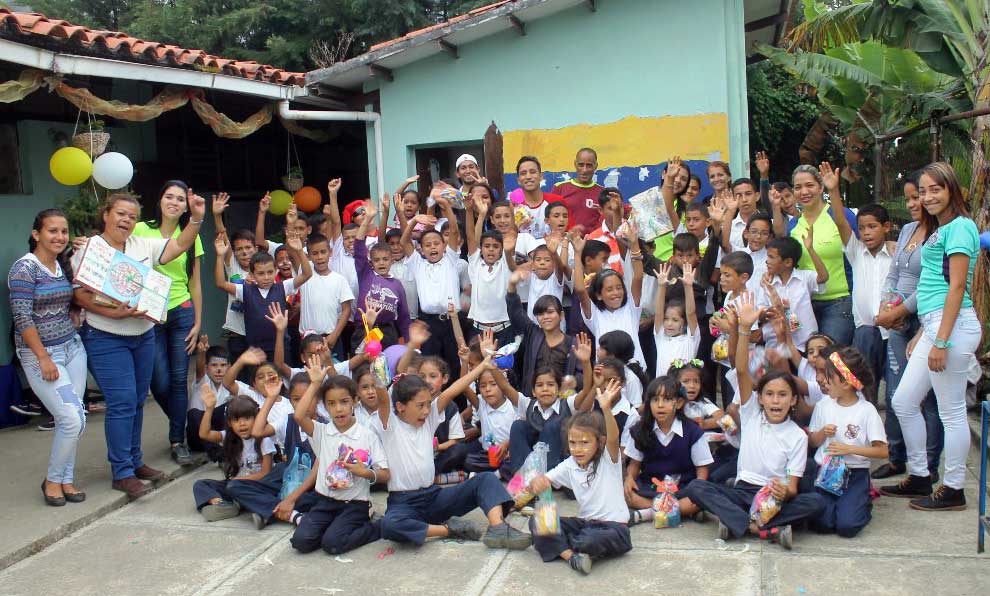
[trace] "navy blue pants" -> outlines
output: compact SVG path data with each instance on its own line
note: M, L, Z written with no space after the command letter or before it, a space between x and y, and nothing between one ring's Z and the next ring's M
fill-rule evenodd
M381 530L378 525L371 522L369 516L371 504L366 501L339 501L326 496L317 494L312 507L303 517L290 540L291 546L302 553L308 553L320 548L332 555L344 553L379 539Z
M187 419L186 428L186 440L188 448L193 451L207 451L210 444L199 437L199 430L202 419L205 414L204 410L194 408L188 410L186 415ZM215 408L212 414L210 424L211 430L219 431L226 429L226 409L227 405L226 403Z
M685 491L687 497L700 508L715 515L729 530L732 536L738 538L746 535L750 522L749 510L755 496L762 487L743 482L739 482L733 487L702 480L694 480ZM803 520L817 518L826 504L818 493L801 493L794 498L783 503L780 511L765 527L770 528L782 526Z
M460 470L464 470L465 461L471 450L470 444L460 442L439 453L435 459L435 473L438 474Z
M543 429L538 433L526 420L517 420L513 422L510 431L510 446L509 469L513 474L520 469L538 441L548 444L547 465L549 470L559 464L562 459L562 420L558 417L545 423Z
M442 524L452 517L463 515L479 507L487 514L493 507L501 506L504 514L512 507L513 500L494 474L485 472L479 474L463 483L444 488L435 485L420 490L390 492L386 512L381 524L381 538L420 545L425 542L428 526Z
M226 489L227 494L249 512L258 514L267 521L271 521L274 509L280 501L279 495L283 482L283 478L287 463L282 462L275 465L267 475L260 480L232 480L228 482ZM316 501L318 494L312 490L300 496L296 503L295 510L302 512L306 512L310 510Z
M883 339L879 327L864 325L854 329L852 346L858 349L877 381L873 385L864 388L864 393L870 402L877 403L877 390L879 381L884 375L887 352L887 342Z
M725 484L730 479L736 476L738 457L738 450L727 443L723 443L723 445L717 449L714 455L715 461L710 469L709 476L709 481L721 484Z
M504 458L499 468L494 468L490 465L487 451L482 446L479 439L467 444L469 448L467 456L464 463L464 470L468 472L496 472L503 479L507 480L511 478L512 474L509 470L509 457Z
M228 480L200 479L195 482L193 486L193 493L197 511L201 510L205 506L214 498L219 498L230 502L232 499L227 491Z
M556 535L548 536L537 535L535 531L535 518L530 518L530 531L533 535L534 546L544 562L550 562L559 558L560 554L567 550L589 555L593 559L599 559L621 555L632 549L631 537L627 525L615 522L586 520L572 517L561 517L559 521L560 532Z
M824 509L813 521L812 525L815 530L822 532L834 532L840 536L850 538L856 536L870 521L872 517L872 503L870 497L870 482L869 469L863 468L851 469L846 488L842 495L838 496L816 487L816 490L824 502Z

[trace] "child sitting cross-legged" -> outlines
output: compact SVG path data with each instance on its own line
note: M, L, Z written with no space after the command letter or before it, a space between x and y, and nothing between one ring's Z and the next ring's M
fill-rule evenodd
M489 355L482 363L456 381L434 400L428 383L417 376L405 375L393 380L390 397L384 388L379 388L379 419L375 425L375 431L381 439L390 464L389 493L386 513L381 522L381 537L399 542L421 545L429 538L448 538L481 541L490 548L526 549L532 541L530 536L513 528L505 522L504 516L514 501L494 473L482 472L458 485L442 488L434 483L433 439L434 433L443 420L441 414L448 404L493 364ZM489 528L485 533L472 522L458 517L480 507L488 518Z
M620 431L611 410L611 403L617 398L620 391L619 383L613 379L605 388L596 388L596 397L602 412L582 412L572 417L567 424L567 439L571 455L543 476L536 477L527 488L532 494L539 495L553 486L571 488L578 503L578 516L559 518L559 533L548 535L539 535L535 516L530 522L530 529L534 536L534 546L545 563L563 558L575 570L586 575L592 570L592 560L621 555L633 549L627 524L628 512L622 496L622 460L619 447Z
M778 541L786 550L792 547L791 523L816 518L824 508L824 501L819 494L798 492L799 482L804 473L807 459L808 439L803 430L791 419L790 414L798 400L796 384L790 372L776 371L765 374L755 384L750 372L749 355L750 330L760 315L751 293L743 292L736 300L734 309L726 309L726 316L730 323L730 341L736 341L735 363L738 385L741 438L735 487L698 479L686 488L686 496L699 507L719 518L719 535L721 539L738 538L750 532L763 538ZM760 507L759 520L751 519L750 508L763 487L768 488L777 507Z
M317 501L303 517L291 539L292 547L301 552L310 552L322 547L325 552L334 555L346 552L378 539L381 528L370 520L370 486L378 482L388 482L390 475L386 453L377 434L366 426L357 422L354 412L357 401L357 386L351 379L337 375L326 377L333 367L324 366L319 356L312 356L307 364L310 385L295 408L294 418L301 430L310 436L318 458L316 483ZM312 420L310 413L314 408L317 394L321 394L323 403L330 416L330 422Z

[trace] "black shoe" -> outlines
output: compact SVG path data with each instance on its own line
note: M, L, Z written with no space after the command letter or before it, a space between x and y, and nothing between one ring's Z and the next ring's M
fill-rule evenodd
M450 518L445 525L448 530L450 538L455 539L471 541L479 541L482 537L482 531L475 523L459 518Z
M252 513L252 520L257 530L263 530L270 523L267 519L256 513Z
M881 487L878 491L885 496L903 498L917 498L926 497L930 495L932 491L932 481L930 476L924 477L909 475L896 485L892 485Z
M66 501L72 503L80 503L86 500L86 493L81 491L73 493L67 493L63 491L65 496Z
M592 562L591 557L586 554L574 553L571 557L568 562L571 568L579 572L584 575L590 574L592 566Z
M62 497L57 497L49 496L45 490L46 482L44 479L41 485L41 490L43 494L46 504L50 506L59 507L64 506L67 502L64 496Z
M906 469L905 464L892 462L884 464L871 473L871 478L876 479L883 479L898 475L905 473Z
M40 416L42 412L39 407L32 406L31 404L19 405L15 404L10 406L10 410L15 413L24 416L31 417Z
M488 548L503 548L511 550L523 550L529 547L532 542L532 536L527 533L519 531L503 521L500 525L490 526L481 540Z
M929 469L930 475L931 480L932 478L932 483L933 485L938 483L940 478L937 469L933 470Z
M932 495L910 501L909 506L913 509L925 511L957 511L966 509L966 503L963 489L954 489L943 484L937 487Z
M37 426L38 431L54 431L56 426L54 419L48 421Z
M185 444L180 443L171 445L171 456L173 460L181 466L189 466L195 464L195 460Z

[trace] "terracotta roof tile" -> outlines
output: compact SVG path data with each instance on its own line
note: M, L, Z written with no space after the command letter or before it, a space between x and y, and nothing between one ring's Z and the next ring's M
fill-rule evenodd
M506 4L514 2L516 0L500 0L502 1L479 7L465 14L456 16L444 22L433 25L414 31L410 32L403 36L376 44L370 47L369 51L374 51L385 48L400 42L412 39L436 30L441 29L469 18L473 18L479 15L496 9Z
M273 66L260 64L253 61L241 61L210 55L202 50L181 48L174 45L138 39L121 32L94 30L58 19L49 19L38 13L14 12L5 8L0 8L0 35L14 39L21 43L49 48L55 45L68 53L84 49L89 54L105 54L114 59L155 64L161 66L223 72L233 76L285 85L304 86L305 73L288 72Z

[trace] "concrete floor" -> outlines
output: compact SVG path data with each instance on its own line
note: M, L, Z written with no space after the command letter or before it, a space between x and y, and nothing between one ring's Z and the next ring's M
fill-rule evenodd
M144 499L126 505L110 488L100 416L92 417L80 453L80 486L91 496L86 503L57 509L45 507L38 492L51 435L30 430L0 433L0 447L5 455L3 490L4 511L0 549L0 594L261 594L591 594L605 590L627 594L773 594L982 595L990 594L990 556L976 554L976 452L971 453L968 495L971 505L965 512L925 513L909 510L904 500L882 498L875 502L873 522L855 539L797 533L793 552L752 538L724 543L716 540L716 522L701 525L688 521L679 529L657 530L645 524L632 528L634 550L620 559L597 562L591 577L581 577L562 563L543 564L533 550L514 552L489 550L479 543L432 541L420 549L379 541L335 559L320 552L299 556L288 544L289 526L280 523L257 532L247 516L208 524L194 510L190 485L197 478L221 477L215 465L199 468L168 483ZM166 457L164 416L149 403L145 439L150 464L177 473ZM574 514L575 502L563 500L562 514ZM375 493L376 509L384 510L384 493ZM526 520L514 515L510 522L521 528ZM483 516L477 511L469 517L483 523Z

